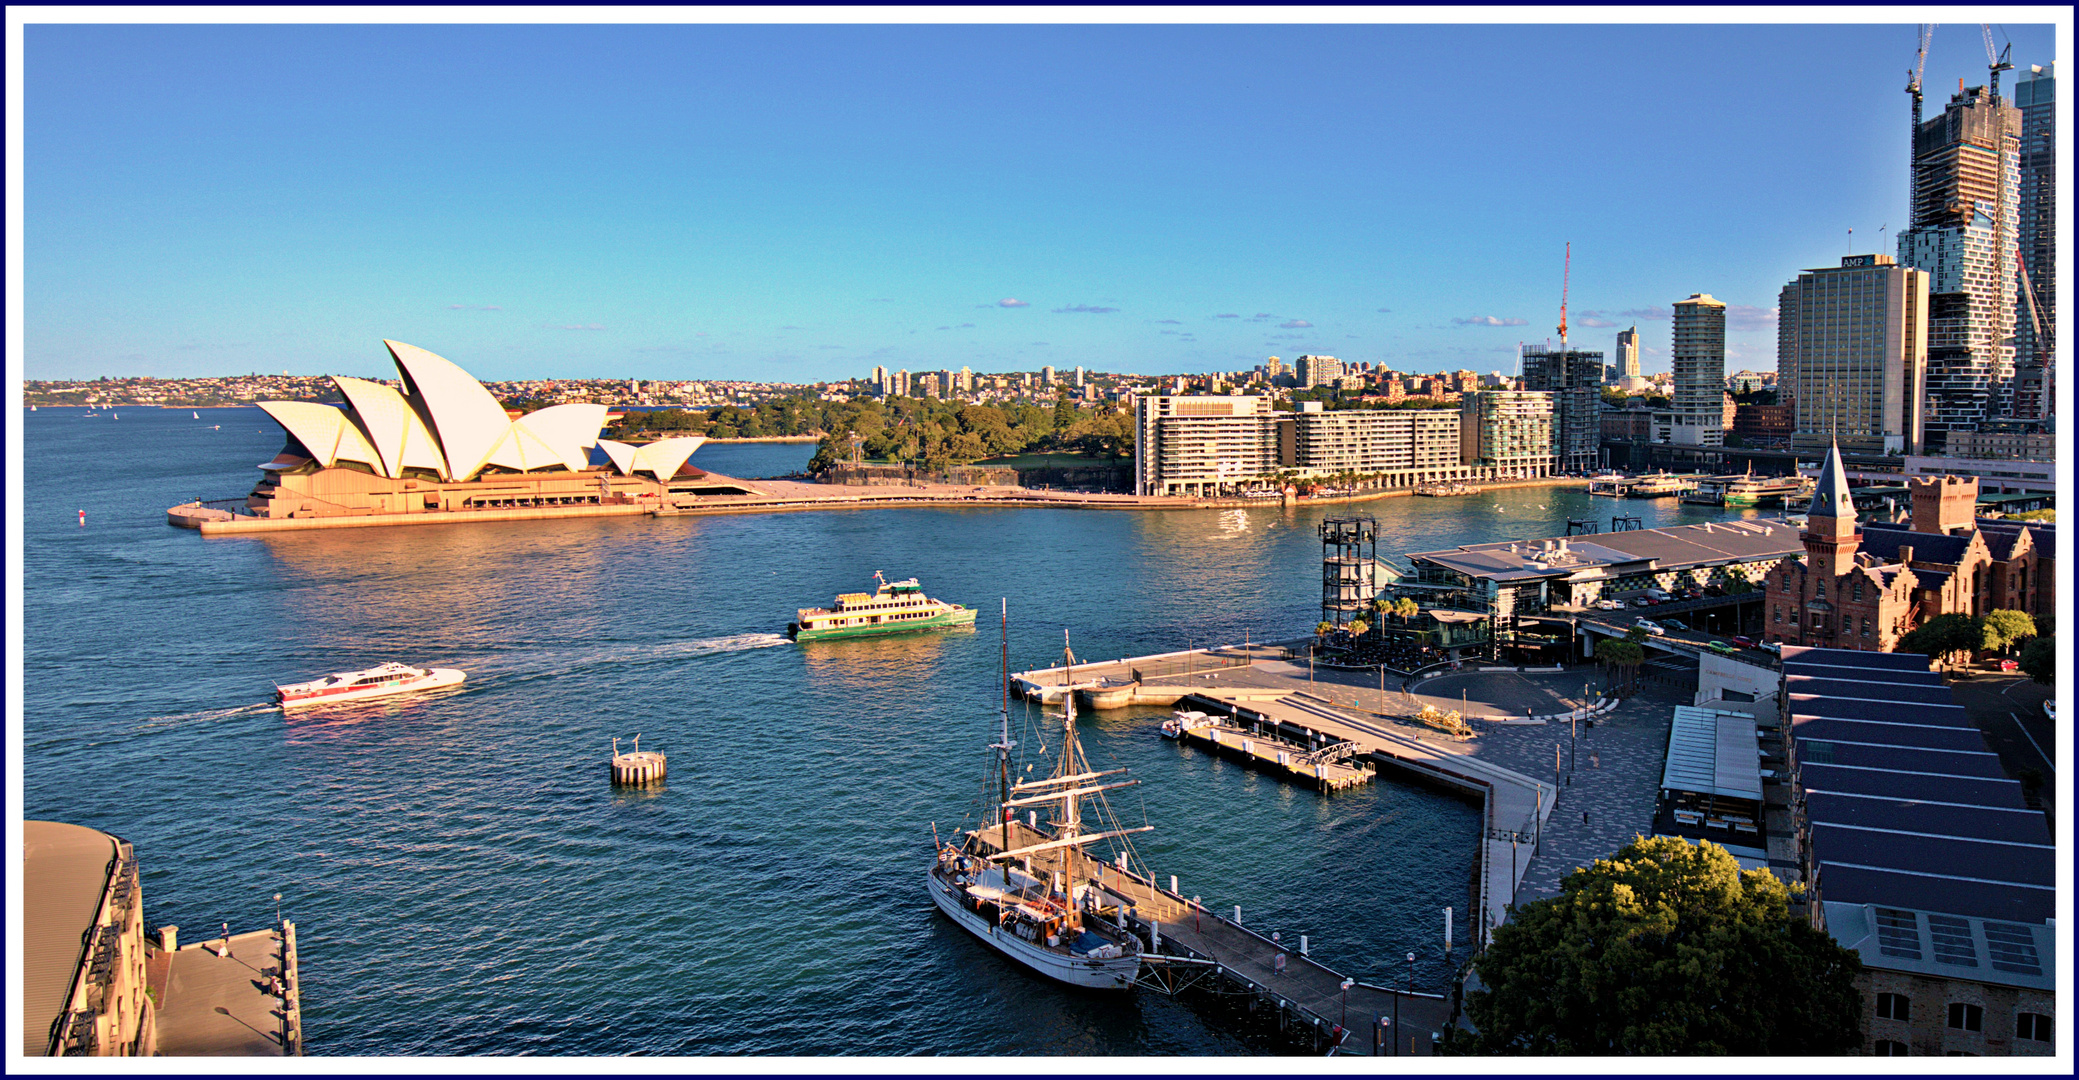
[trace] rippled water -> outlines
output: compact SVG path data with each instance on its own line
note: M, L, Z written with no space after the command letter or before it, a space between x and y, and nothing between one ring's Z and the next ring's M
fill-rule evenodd
M257 927L271 921L273 892L299 925L311 1054L608 1053L767 1054L1250 1053L1269 1047L1160 996L1094 996L1030 978L936 916L921 889L934 825L948 831L976 810L998 698L996 629L797 647L778 634L796 609L869 585L873 570L921 578L931 594L988 610L1009 599L1013 668L1050 665L1068 627L1082 656L1100 659L1307 631L1319 610L1317 509L1142 513L971 508L475 524L209 539L163 524L167 505L245 492L282 436L256 409L25 412L23 773L26 816L92 824L136 843L149 925ZM1413 948L1424 984L1443 980L1440 907L1463 904L1479 816L1467 802L1388 782L1330 800L1161 741L1146 710L1085 718L1082 733L1095 760L1131 766L1144 783L1117 807L1158 827L1137 846L1155 872L1262 928L1312 935L1319 958L1360 977L1395 979ZM1368 505L1397 551L1561 533L1568 515L1607 518L1617 503L1531 488L1464 499L1397 499ZM393 659L466 668L464 687L426 696L285 715L264 705L272 685ZM670 781L649 793L615 792L604 775L610 737L635 735L670 757ZM807 461L805 443L703 447L694 463L731 476L780 475ZM1725 516L1664 500L1621 504L1653 525Z

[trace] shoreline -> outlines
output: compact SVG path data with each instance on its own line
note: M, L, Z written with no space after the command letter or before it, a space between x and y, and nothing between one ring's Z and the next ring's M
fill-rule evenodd
M613 504L300 518L251 518L205 515L192 503L167 509L168 525L195 529L204 536L349 528L371 528L585 517L665 517L817 511L864 510L880 508L1014 508L1143 511L1167 510L1296 509L1305 505L1353 504L1413 495L1410 489L1385 490L1319 499L1231 499L1201 500L1109 494L1037 491L1010 487L996 492L970 486L938 485L910 488L844 488L793 481L764 481L755 483L779 489L752 495L716 496L685 504L652 506ZM1577 478L1542 478L1491 485L1485 489L1586 485L1588 481Z

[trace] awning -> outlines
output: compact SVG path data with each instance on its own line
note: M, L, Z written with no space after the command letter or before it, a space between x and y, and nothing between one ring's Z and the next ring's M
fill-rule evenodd
M1760 801L1762 797L1755 721L1751 716L1688 706L1676 706L1661 787L1666 790L1727 796Z

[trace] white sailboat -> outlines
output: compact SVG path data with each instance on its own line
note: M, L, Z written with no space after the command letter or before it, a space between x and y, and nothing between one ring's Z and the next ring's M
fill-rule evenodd
M1127 989L1134 984L1140 965L1141 942L1118 922L1118 908L1105 906L1106 893L1088 878L1086 844L1147 831L1152 827L1120 828L1100 809L1097 831L1084 832L1084 802L1105 792L1135 785L1137 780L1098 781L1124 774L1126 769L1094 771L1081 753L1076 733L1074 695L1066 694L1063 746L1053 774L1045 779L1011 784L1008 690L1007 606L1003 650L1004 690L999 740L990 747L997 755L999 787L988 823L940 845L936 861L927 875L926 888L940 912L991 947L1039 973L1072 985L1094 989ZM1043 806L1052 820L1037 820ZM1065 660L1072 669L1073 656L1065 649ZM1026 822L1017 817L1026 808Z

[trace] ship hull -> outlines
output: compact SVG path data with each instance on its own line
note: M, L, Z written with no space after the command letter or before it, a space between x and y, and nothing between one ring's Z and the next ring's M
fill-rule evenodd
M805 628L798 622L789 624L787 631L789 637L800 642L866 637L973 626L977 613L974 609L958 608L925 619L902 622L826 628Z
M995 950L1038 973L1067 984L1089 989L1120 990L1132 988L1140 963L1137 955L1106 959L1092 959L1067 956L1048 950L1008 933L1000 933L977 913L963 908L953 889L927 870L925 885L935 905L943 914Z

